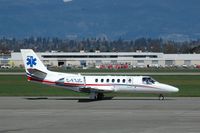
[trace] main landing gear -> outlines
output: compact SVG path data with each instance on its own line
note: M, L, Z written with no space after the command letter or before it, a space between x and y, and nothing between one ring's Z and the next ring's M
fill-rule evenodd
M102 93L90 93L90 99L93 100L103 100L104 96L104 94Z
M164 100L164 95L162 94L159 95L159 100Z

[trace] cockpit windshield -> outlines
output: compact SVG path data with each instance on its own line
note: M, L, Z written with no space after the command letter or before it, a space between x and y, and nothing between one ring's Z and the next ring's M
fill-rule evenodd
M150 77L143 77L143 78L142 80L144 84L154 84L156 81L157 83L157 81Z

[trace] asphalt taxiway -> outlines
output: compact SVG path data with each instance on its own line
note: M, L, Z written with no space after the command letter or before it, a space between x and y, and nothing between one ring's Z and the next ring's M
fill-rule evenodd
M90 101L86 98L62 97L50 97L46 98L32 97L0 97L0 133L8 133L12 132L17 133L34 133L38 132L59 133L67 132L70 133L132 133L136 132L139 133L188 133L200 133L200 98L168 98L164 101L160 101L155 98L115 98L111 100L94 101Z

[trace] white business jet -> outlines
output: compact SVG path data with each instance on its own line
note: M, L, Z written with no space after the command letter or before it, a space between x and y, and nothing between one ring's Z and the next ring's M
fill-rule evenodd
M89 93L90 95L90 99L96 100L100 100L104 98L104 93L113 92L118 92L139 93L147 93L158 94L160 100L164 100L164 94L169 93L178 92L179 90L178 88L165 84L160 83L148 76L86 76L79 74L75 74L65 73L55 72L51 71L46 68L38 57L34 52L33 50L29 49L21 49L21 51L25 68L28 80L28 81L32 81L39 82L45 84L62 87L78 92L82 92Z

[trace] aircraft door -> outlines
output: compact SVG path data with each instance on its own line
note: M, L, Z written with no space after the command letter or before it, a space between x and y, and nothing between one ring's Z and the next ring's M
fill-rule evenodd
M84 75L83 80L85 86L86 84L86 77Z

